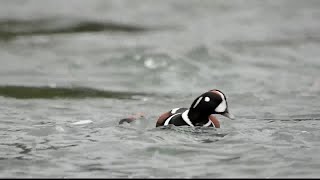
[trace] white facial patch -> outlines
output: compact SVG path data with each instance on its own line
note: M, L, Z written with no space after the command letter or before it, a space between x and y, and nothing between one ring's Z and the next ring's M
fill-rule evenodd
M193 108L195 108L199 103L202 99L203 97L201 95L201 98L200 96L194 105Z
M205 101L208 102L210 101L210 98L209 97L205 97Z
M218 91L216 91L221 97L222 98L222 102L216 107L215 111L218 112L222 112L226 111L227 105L226 106L226 101L224 95Z

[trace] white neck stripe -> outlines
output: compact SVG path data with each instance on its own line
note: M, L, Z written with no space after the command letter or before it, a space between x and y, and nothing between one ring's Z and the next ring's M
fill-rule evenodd
M186 110L186 111L182 113L182 119L190 126L194 127L194 126L190 120L188 116L188 114L189 110Z

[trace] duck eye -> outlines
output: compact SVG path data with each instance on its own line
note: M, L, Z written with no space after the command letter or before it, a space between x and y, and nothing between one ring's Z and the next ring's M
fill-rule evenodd
M210 98L209 97L205 97L205 101L208 102L210 101Z

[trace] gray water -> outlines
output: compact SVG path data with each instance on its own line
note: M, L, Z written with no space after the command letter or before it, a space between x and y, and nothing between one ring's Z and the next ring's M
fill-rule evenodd
M0 177L74 177L144 178L173 177L201 178L286 177L320 177L320 122L320 79L319 75L320 61L320 1L285 0L255 1L248 0L218 1L189 1L99 0L82 1L76 0L35 1L1 0L0 8ZM221 129L182 127L155 128L155 121L160 114L176 107L189 107L194 98L206 91L215 88L222 90L227 96L230 111L237 117L234 122L216 114L221 123ZM143 112L147 115L132 124L118 125L118 120L138 112ZM88 119L88 123L76 124Z

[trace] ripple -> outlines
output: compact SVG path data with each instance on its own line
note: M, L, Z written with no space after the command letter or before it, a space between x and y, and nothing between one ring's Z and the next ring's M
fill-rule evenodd
M13 146L17 148L23 150L18 153L20 154L27 154L31 152L32 150L33 149L28 147L24 144L20 143L7 144L3 143L5 144L0 144L0 145L7 146Z

